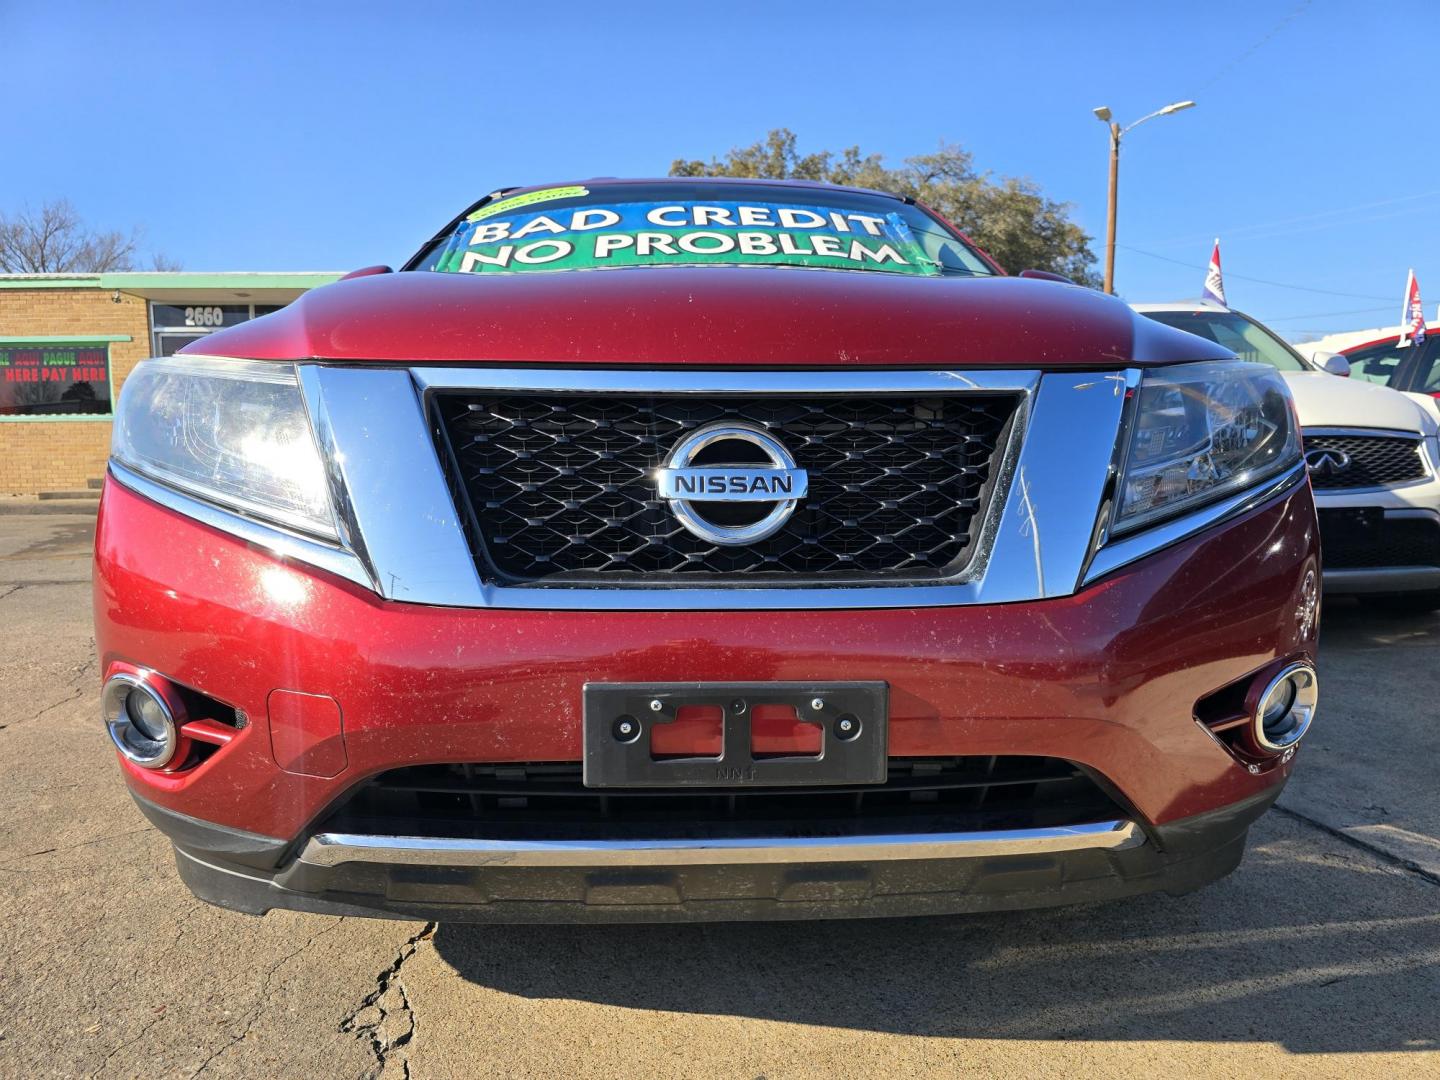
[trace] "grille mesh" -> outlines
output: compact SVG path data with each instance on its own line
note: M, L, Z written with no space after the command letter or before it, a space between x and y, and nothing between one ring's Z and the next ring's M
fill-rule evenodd
M730 789L585 789L580 763L418 765L383 773L357 787L320 829L382 835L513 838L671 837L910 832L1042 827L1080 824L1129 816L1073 763L1055 757L984 757L891 758L888 781L882 785Z
M1303 438L1305 450L1334 449L1343 452L1351 460L1347 467L1331 473L1311 471L1312 486L1319 491L1387 486L1422 479L1427 475L1417 439L1386 436L1356 435L1307 435Z
M1322 509L1320 513L1322 569L1350 569L1413 566L1440 566L1440 524L1424 519L1380 519L1372 530L1358 530L1348 527L1344 517L1345 511L1330 511Z
M934 578L954 573L968 560L1002 438L1017 403L1013 396L965 395L928 397L786 396L703 398L681 396L451 393L437 397L438 415L454 453L459 485L471 504L488 568L498 578L520 581L602 579L610 583L670 574L712 578L757 573L813 578L854 577ZM779 437L809 476L809 493L779 533L744 547L717 545L686 532L656 492L652 472L685 433L719 421L759 425Z

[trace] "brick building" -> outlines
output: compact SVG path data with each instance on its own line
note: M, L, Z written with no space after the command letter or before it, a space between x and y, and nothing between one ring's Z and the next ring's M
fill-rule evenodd
M0 494L27 494L80 488L103 475L110 441L113 404L128 373L141 359L168 354L209 332L277 310L310 288L336 280L338 272L270 273L127 272L96 274L0 275Z

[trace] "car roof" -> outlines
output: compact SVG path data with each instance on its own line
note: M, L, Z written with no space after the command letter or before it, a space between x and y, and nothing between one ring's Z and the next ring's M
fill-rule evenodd
M508 196L567 186L587 186L598 187L645 184L679 185L701 183L741 186L773 186L858 192L903 202L913 202L911 199L881 190L814 180L791 179L746 178L722 176L673 176L648 178L640 177L610 177L609 176L502 188L496 192Z
M1371 340L1345 347L1339 351L1341 355L1347 355L1353 352L1381 345L1391 345L1397 343L1403 335L1397 333L1384 336Z
M1215 301L1204 299L1196 299L1180 301L1137 303L1131 303L1129 307L1138 312L1181 312L1206 311L1225 313L1234 313L1232 309Z

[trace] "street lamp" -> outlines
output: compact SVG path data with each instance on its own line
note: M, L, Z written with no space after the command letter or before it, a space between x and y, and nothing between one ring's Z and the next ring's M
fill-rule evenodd
M1171 103L1145 116L1122 128L1120 124L1112 119L1112 111L1104 105L1093 110L1097 119L1106 124L1110 134L1110 146L1109 191L1107 225L1106 257L1104 281L1104 291L1108 294L1114 294L1114 267L1116 232L1119 152L1122 138L1132 130L1147 121L1160 116L1166 116L1195 106L1196 102L1188 100Z

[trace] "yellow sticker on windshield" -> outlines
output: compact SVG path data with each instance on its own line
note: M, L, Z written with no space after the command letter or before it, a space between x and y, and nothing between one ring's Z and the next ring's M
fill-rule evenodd
M467 216L467 221L474 222L498 214L524 207L536 203L589 195L588 188L581 186L569 186L530 192L503 199L484 206Z

